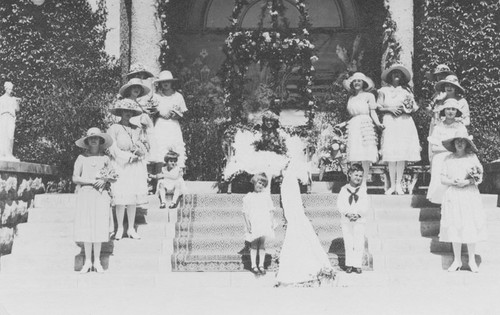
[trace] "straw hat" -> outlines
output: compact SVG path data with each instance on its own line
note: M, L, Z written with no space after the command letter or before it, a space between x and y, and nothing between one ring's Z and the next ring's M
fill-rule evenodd
M455 144L454 146L454 141L457 139L463 139L467 141L472 151L476 153L479 151L472 141L473 137L472 135L468 135L467 131L463 129L460 130L457 130L457 131L454 137L442 141L443 146L449 151L454 152L456 151Z
M150 88L143 84L142 80L138 78L132 78L124 85L120 88L119 93L122 97L126 97L125 95L128 89L134 86L138 86L142 88L142 92L141 93L138 97L140 97L146 95L150 92Z
M111 114L118 116L121 116L123 111L127 110L133 112L133 116L138 116L142 114L143 113L139 106L137 102L131 99L126 98L121 100L117 101L112 109L110 109Z
M164 157L164 161L167 162L168 160L175 159L175 160L178 159L179 155L179 154L172 150L169 150Z
M343 85L345 89L350 90L352 89L351 84L354 80L362 80L365 84L366 82L366 88L364 85L363 88L364 91L368 91L374 88L374 82L368 77L362 73L361 72L357 72L347 79L343 81Z
M154 77L154 75L149 71L148 71L142 63L135 63L130 66L129 73L127 74L127 78L139 73L143 73L146 74L146 78Z
M459 89L462 93L466 93L464 89L459 83L458 77L455 75L448 75L445 79L440 81L435 84L435 90L438 91L443 92L445 84L450 84Z
M166 70L160 72L159 77L157 80L154 80L154 83L157 83L165 81L177 81L178 79L173 77L172 73L170 71Z
M408 82L411 80L412 76L409 70L404 66L400 64L395 64L386 69L382 72L381 79L386 82L389 83L387 80L388 80L388 75L394 70L400 70L403 74Z
M460 106L457 100L455 99L447 99L444 103L444 104L439 107L440 109L440 115L443 116L445 115L444 110L448 108L455 108L457 111L456 117L461 117L462 115L462 111Z
M99 137L103 140L100 145L101 149L105 149L110 147L113 143L113 139L107 134L106 133L102 133L100 129L96 127L93 127L87 130L86 136L83 137L79 139L74 143L79 147L86 149L88 148L88 144L86 142L87 139L91 137Z

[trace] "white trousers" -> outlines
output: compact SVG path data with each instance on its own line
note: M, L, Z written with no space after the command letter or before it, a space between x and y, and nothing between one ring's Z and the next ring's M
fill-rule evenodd
M344 241L345 253L345 265L357 268L362 268L362 260L364 251L365 235L365 227L364 223L352 222L343 222L341 223Z

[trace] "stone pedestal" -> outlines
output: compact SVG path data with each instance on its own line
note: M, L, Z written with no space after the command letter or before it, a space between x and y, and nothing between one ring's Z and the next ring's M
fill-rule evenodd
M479 187L482 193L494 194L499 195L498 201L496 205L500 207L500 160L492 162L484 165L484 170L483 183Z

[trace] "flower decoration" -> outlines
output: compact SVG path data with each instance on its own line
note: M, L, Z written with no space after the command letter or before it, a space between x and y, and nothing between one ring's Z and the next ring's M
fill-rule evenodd
M298 79L298 90L302 97L308 119L308 125L312 126L316 105L316 101L311 90L314 68L311 64L318 60L314 52L315 47L310 41L310 27L309 16L305 4L305 0L296 0L295 5L300 14L299 27L300 32L296 33L279 25L279 17L285 19L283 15L285 8L282 0L268 0L263 7L263 12L258 30L242 30L238 24L239 18L248 1L242 0L237 0L230 19L231 23L230 31L223 48L226 58L221 68L222 83L226 94L225 103L227 107L231 108L231 118L237 122L241 120L245 75L249 66L253 63L266 64L269 68L274 91L280 92L283 79L283 70L296 73ZM262 21L266 10L271 17L272 28L264 30Z
M110 167L107 163L103 168L100 169L96 177L96 179L100 179L104 181L105 181L105 186L98 190L101 192L104 190L109 191L111 187L110 182L116 181L119 177L114 168Z
M321 133L318 148L320 173L322 174L327 171L334 171L347 173L347 159L346 146L347 138L345 134L338 128L329 127Z
M477 167L478 166L474 166L467 170L467 178L465 179L473 179L474 183L477 184L481 182L482 177L482 173L481 168Z
M409 95L407 95L403 101L403 110L407 113L409 114L413 112L414 108L414 103L415 103L413 98Z

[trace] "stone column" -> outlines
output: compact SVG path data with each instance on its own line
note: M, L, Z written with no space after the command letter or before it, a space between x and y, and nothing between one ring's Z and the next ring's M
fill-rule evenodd
M400 63L406 66L410 69L412 69L412 61L414 48L413 44L414 38L414 29L413 0L385 0L385 3L390 13L393 20L396 24L396 30L394 36L401 46L400 57Z
M158 75L160 71L159 56L160 56L161 26L157 11L157 0L132 0L131 2L130 35L130 64L138 62L142 63L146 68L154 74Z

